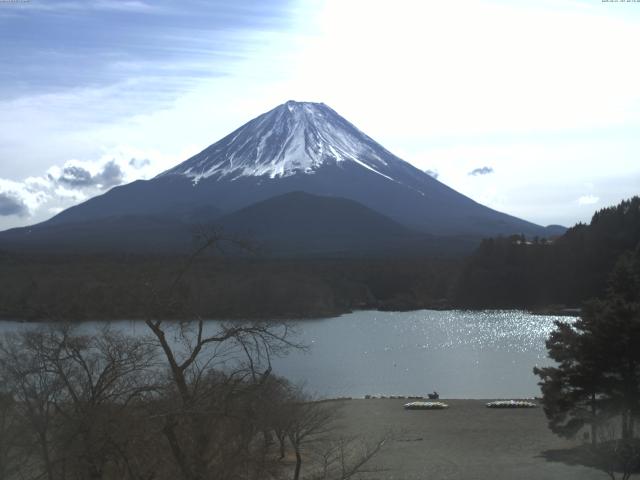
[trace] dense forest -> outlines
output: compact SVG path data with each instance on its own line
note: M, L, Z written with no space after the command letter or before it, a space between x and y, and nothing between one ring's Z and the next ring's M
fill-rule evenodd
M143 318L157 295L171 288L180 288L179 304L155 315L164 318L198 315L207 318L304 318L330 316L358 309L397 310L446 307L448 293L460 267L462 260L425 258L399 259L319 259L229 258L217 256L201 256L192 264L179 286L171 286L176 275L189 260L183 257L125 255L85 256L42 256L6 254L0 258L0 318L35 320L65 320Z
M483 240L475 252L467 258L441 257L278 258L261 255L226 256L210 252L197 258L180 284L180 304L171 310L155 313L158 317L171 318L196 314L206 318L304 318L330 316L359 309L402 310L429 308L518 308L540 310L562 306L578 307L586 300L604 293L608 274L622 253L640 248L640 196L596 212L590 224L578 224L556 239L526 238L522 236L501 237ZM0 318L34 320L143 318L155 296L171 287L172 281L190 259L182 256L117 254L93 255L57 255L0 252Z
M552 240L515 236L483 240L476 252L469 258L461 272L453 293L453 303L459 307L472 308L544 308L552 305L565 306L580 306L585 300L599 296L604 292L608 276L619 257L626 252L640 248L640 197L634 197L615 206L603 209L595 213L589 225L579 224L570 229L562 236Z

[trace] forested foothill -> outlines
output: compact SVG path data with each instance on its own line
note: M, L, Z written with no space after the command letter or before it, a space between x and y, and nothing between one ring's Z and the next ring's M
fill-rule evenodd
M404 310L431 308L515 308L542 311L581 306L584 301L604 294L608 275L621 255L638 248L640 241L640 197L636 197L595 213L590 224L578 224L559 237L548 239L518 235L485 239L469 257L447 255L308 258L264 255L259 252L248 255L204 255L193 265L182 286L182 307L188 311L197 311L205 318L307 318L331 316L359 309ZM150 301L146 285L167 283L187 259L179 255L99 254L57 254L0 251L0 317L7 319L42 320L65 320L143 318ZM176 311L156 312L161 318L176 318Z
M192 266L181 287L183 296L179 299L187 311L196 311L205 318L307 318L331 316L357 309L404 310L422 308L439 308L447 305L447 296L461 260L424 258L412 259L281 259L259 257L233 258L217 256L202 256ZM99 255L91 256L44 256L5 254L0 260L0 317L7 319L47 320L121 319L143 318L151 300L148 287L150 283L161 285L168 284L187 259L180 256ZM177 310L158 312L162 318L177 318Z
M542 309L551 306L580 307L584 301L605 294L608 276L621 256L640 249L640 197L634 197L617 205L597 211L589 224L579 224L571 228L563 235L554 239L526 238L519 236L485 239L473 255L469 258L459 274L453 295L453 303L459 308L509 308Z

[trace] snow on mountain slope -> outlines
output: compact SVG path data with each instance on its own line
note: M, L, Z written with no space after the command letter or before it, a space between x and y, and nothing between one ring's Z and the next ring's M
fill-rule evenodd
M159 177L178 174L185 175L197 183L202 179L211 177L233 179L248 176L267 176L272 179L286 177L300 173L312 174L324 165L333 165L350 162L393 181L391 162L404 162L387 151L326 105L319 103L290 101L254 119L187 161L159 175Z
M289 101L257 117L189 159L152 179L120 186L60 213L41 225L70 223L93 222L98 219L122 216L152 216L196 223L210 223L219 217L268 199L292 192L304 192L312 195L347 199L356 202L413 230L434 235L488 236L518 234L546 236L545 228L488 208L459 193L394 155L324 104Z

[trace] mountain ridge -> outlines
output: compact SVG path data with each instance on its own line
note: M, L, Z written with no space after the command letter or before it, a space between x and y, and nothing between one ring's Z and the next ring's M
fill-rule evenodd
M314 256L329 257L372 255L376 257L421 255L439 253L453 255L470 251L475 243L466 238L451 238L443 239L412 230L352 200L335 197L324 197L301 192L291 192L261 201L226 215L218 216L209 225L215 225L215 232L226 237L239 239L261 255L284 257ZM17 228L0 234L0 246L14 250L65 253L81 252L86 253L115 252L164 254L179 251L186 252L195 247L194 239L199 233L208 231L208 225L192 221L189 217L122 215L94 220L60 224L47 224L41 227L34 236ZM232 255L246 254L230 245L226 252Z
M482 237L515 234L545 237L550 232L557 233L557 228L549 229L486 207L459 193L388 151L326 105L318 103L289 101L255 118L185 161L149 180L140 180L114 188L104 194L68 209L40 224L12 231L11 236L18 234L36 236L52 225L92 223L102 218L141 216L170 218L178 223L196 223L205 219L211 222L257 203L292 192L304 192L311 195L340 198L356 202L409 229L428 235Z

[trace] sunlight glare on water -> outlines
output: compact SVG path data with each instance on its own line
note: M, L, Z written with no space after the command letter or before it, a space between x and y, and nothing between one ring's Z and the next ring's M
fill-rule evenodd
M539 394L536 377L531 373L534 366L549 364L545 347L545 341L557 320L571 322L574 318L535 315L519 311L424 311L409 312L357 312L339 317L319 321L301 322L299 326L302 341L312 346L309 355L293 354L277 362L280 372L286 376L304 383L320 395L336 396L345 395L361 396L368 394L399 395L420 395L435 389L448 398L480 398L531 397Z
M393 325L397 332L402 334L404 329L413 335L424 337L425 341L422 348L450 348L463 345L473 348L522 352L538 350L553 328L555 320L566 320L566 317L541 316L535 316L525 312L504 310L475 312L467 311L454 311L436 312L440 315L433 315L434 312L416 312L415 318L411 318Z
M274 359L274 372L304 385L310 391L321 397L380 395L423 395L436 389L445 398L524 398L539 395L537 379L532 372L533 367L551 363L546 354L545 341L554 326L554 321L573 322L574 317L539 316L519 311L423 311L407 312L360 311L338 317L297 322L298 341L308 346L308 352L292 351L286 357ZM138 335L148 333L145 324L139 321L110 322L113 327ZM0 333L26 328L34 328L39 325L4 322L0 325ZM101 322L82 323L81 331L88 333L101 327ZM215 329L218 322L210 321L205 329Z

